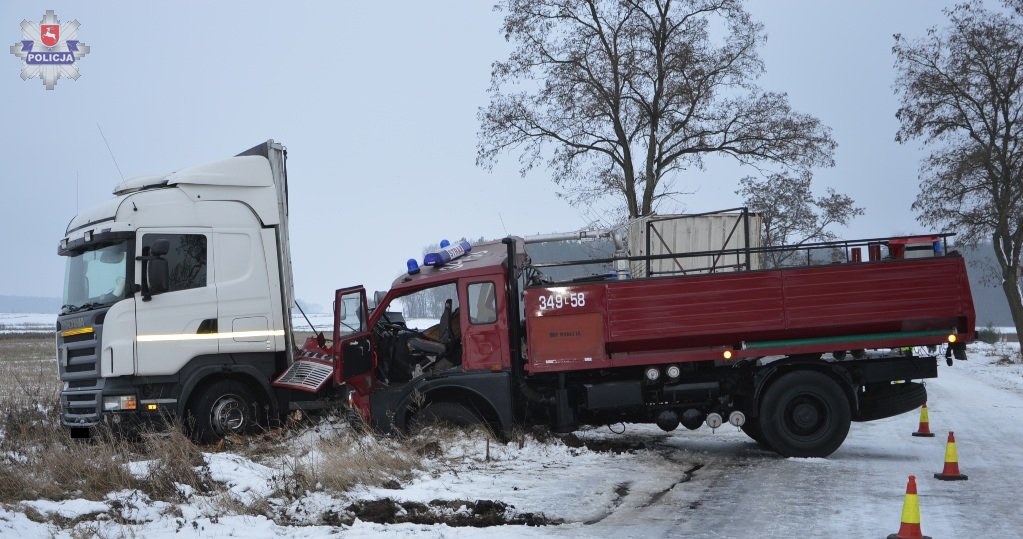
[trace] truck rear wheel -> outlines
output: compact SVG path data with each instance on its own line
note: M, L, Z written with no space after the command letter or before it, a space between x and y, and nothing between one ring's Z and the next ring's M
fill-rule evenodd
M835 451L844 441L849 431L851 420L850 404L841 386L831 378L821 373L812 371L796 371L782 375L767 389L761 402L760 413L760 424L765 442L777 452L786 457L826 457Z
M921 383L909 382L897 384L882 384L870 387L859 396L859 408L854 420L859 421L870 421L894 416L914 410L926 403L927 399L926 387Z
M191 400L188 410L188 419L191 435L194 440L201 443L213 443L231 434L241 435L252 432L259 423L258 403L246 386L234 380L221 380L201 389Z

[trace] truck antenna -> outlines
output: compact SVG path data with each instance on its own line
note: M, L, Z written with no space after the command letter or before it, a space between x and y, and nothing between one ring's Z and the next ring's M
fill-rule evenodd
M509 235L505 224L503 220L503 215L499 212L498 211L498 216L505 233L505 237Z
M107 139L104 134L98 122L96 124L100 134L104 142L114 164L120 176L122 183L124 180L124 176L118 164Z
M321 347L325 346L324 345L324 336L322 332L318 332L304 311L299 301L295 300L295 305L305 319L305 320L310 327L311 331L317 334L317 340Z

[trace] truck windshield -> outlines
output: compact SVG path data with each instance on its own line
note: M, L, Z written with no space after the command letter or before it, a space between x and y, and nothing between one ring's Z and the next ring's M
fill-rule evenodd
M117 243L107 244L94 249L78 252L68 257L66 267L61 315L106 306L126 297L127 257L127 240Z

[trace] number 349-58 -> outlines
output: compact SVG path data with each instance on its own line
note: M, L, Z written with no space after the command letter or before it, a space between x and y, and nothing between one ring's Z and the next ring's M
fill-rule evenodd
M539 306L540 310L547 310L567 308L577 308L585 306L586 302L586 298L584 293L570 293L566 295L554 294L539 296Z

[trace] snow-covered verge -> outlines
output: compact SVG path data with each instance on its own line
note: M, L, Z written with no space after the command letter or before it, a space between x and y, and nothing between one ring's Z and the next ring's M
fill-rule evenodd
M625 425L621 436L607 429L586 430L563 440L529 432L507 444L488 442L485 433L429 433L406 440L380 439L352 432L342 421L328 421L273 439L239 441L229 450L203 452L201 471L213 484L208 491L179 483L175 495L153 498L143 488L110 491L104 495L52 501L41 498L0 504L0 537L327 537L387 537L394 536L453 537L605 536L770 537L881 537L898 530L907 473L918 475L923 532L933 537L1013 537L1011 530L1023 529L1023 515L1012 509L1023 468L1023 448L1014 442L1023 430L1023 366L1019 362L1019 344L970 345L970 361L958 361L929 383L932 439L911 438L908 434L917 427L917 413L853 426L848 442L829 459L784 459L762 449L732 428L665 433L651 426ZM946 431L955 429L963 468L971 480L947 484L930 478L932 472L941 471ZM351 483L370 459L401 454L409 460L370 481ZM130 464L131 473L145 478L154 462L138 460ZM490 525L484 531L464 524Z
M0 536L83 536L205 537L212 536L261 537L306 537L337 534L352 537L426 533L448 537L475 536L480 530L472 526L492 526L488 534L499 536L548 535L551 528L571 528L597 522L613 510L627 490L650 498L684 479L688 464L670 461L635 444L620 445L609 441L613 434L591 433L571 438L568 445L555 439L540 441L532 434L507 444L489 442L485 433L428 432L405 441L418 456L411 471L372 487L360 484L340 493L320 486L297 494L293 491L304 480L292 476L310 471L308 465L321 459L317 452L333 441L352 443L352 433L339 422L331 422L292 437L287 454L247 457L231 452L203 452L205 472L218 486L205 494L187 485L178 485L178 494L168 501L154 500L140 489L113 491L100 499L28 500L0 506ZM360 451L388 451L390 443L369 441ZM139 478L146 476L148 462L133 462L130 469ZM353 455L353 466L363 460Z
M985 380L994 386L1013 391L1023 395L1023 359L1018 342L1005 342L990 344L978 343L969 344L968 351L969 360L955 362L955 368L968 371L975 377Z

